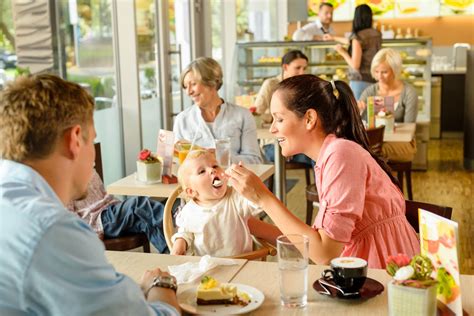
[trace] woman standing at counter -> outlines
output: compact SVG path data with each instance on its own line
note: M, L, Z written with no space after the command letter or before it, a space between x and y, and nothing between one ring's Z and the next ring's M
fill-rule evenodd
M365 130L360 117L356 102L348 85L341 81L328 82L312 75L301 75L284 80L278 86L272 98L271 109L274 120L270 130L279 142L284 156L303 153L315 161L315 179L319 194L320 208L312 228L308 226L287 209L285 205L270 192L254 173L240 165L234 165L226 172L230 177L230 183L237 191L262 208L270 217L283 234L306 234L310 241L310 259L319 264L327 264L332 258L340 256L354 256L366 259L370 268L384 268L387 256L402 253L411 256L419 252L419 243L415 232L405 217L405 200L388 166L376 155L371 151Z
M352 25L352 34L349 39L338 37L333 37L327 33L324 37L325 40L335 40L345 44L349 44L348 52L339 44L335 45L335 50L342 56L349 66L349 72L348 77L350 81L349 83L357 101L364 89L374 82L373 78L371 77L370 70L371 63L374 56L381 47L382 38L381 33L377 30L372 28L372 13L371 9L368 5L364 4L356 7L354 15L354 19Z
M241 161L252 164L261 163L261 158L257 140L256 124L250 111L242 107L228 103L219 97L218 91L222 85L222 68L213 58L201 57L195 60L185 68L181 75L181 84L186 93L193 101L194 105L186 109L176 117L173 129L176 141L185 140L206 148L215 148L215 139L230 138L231 144L231 157L233 162Z
M298 75L304 74L308 65L308 59L306 55L299 50L293 50L286 53L282 58L282 73L277 76L267 79L263 83L256 98L255 105L257 114L261 115L263 121L267 123L272 123L272 118L270 112L270 103L272 95L276 87L282 80ZM266 160L273 162L274 160L274 147L273 142L270 144L263 145ZM298 162L311 164L311 160L307 157L303 155L297 155L292 158L291 162Z
M272 95L277 85L283 80L293 76L305 74L308 64L308 59L306 55L299 50L292 50L283 55L281 63L282 73L274 77L265 80L260 89L255 100L256 113L262 116L262 120L267 123L272 123L272 118L270 112L270 103Z
M418 110L418 97L415 88L408 83L401 80L402 62L400 54L396 50L384 48L380 50L374 57L371 67L371 71L372 75L378 82L368 87L363 91L358 103L359 108L362 112L362 118L367 117L366 108L367 96L392 96L394 99L394 116L395 122L416 122ZM392 161L412 161L416 153L416 141L415 139L408 143L396 142L384 143L382 150L383 155Z

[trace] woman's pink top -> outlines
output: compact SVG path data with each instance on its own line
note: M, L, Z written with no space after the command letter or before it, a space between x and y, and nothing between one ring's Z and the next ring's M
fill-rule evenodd
M370 268L385 268L385 263L388 256L403 253L411 256L420 253L420 244L414 230L408 222L405 216L405 202L404 197L399 189L366 150L355 142L336 137L333 133L326 137L321 149L315 168L315 177L320 203L320 208L313 225L313 229L323 229L330 238L345 244L341 256L354 256L367 260Z

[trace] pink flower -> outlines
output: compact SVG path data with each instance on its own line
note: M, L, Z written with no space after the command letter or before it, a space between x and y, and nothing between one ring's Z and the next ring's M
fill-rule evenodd
M139 154L139 157L138 158L143 161L147 160L147 158L151 156L151 151L147 149L142 150Z
M409 264L411 260L407 255L403 254L399 254L396 256L389 256L387 260L387 264L393 263L397 265L398 267L402 267L407 265Z

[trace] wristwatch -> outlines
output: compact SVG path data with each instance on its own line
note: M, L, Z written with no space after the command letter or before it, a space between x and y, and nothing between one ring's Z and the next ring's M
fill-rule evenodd
M149 288L145 291L145 297L148 297L148 294L151 289L155 287L167 288L171 289L176 292L177 290L177 281L175 277L174 276L162 275L163 276L158 276L154 278L152 283Z

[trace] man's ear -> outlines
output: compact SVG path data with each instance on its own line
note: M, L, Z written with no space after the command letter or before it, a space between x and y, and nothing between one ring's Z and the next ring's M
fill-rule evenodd
M318 117L317 112L313 109L308 109L305 114L304 121L305 125L307 130L311 130L315 128Z
M80 151L80 149L83 145L83 135L82 127L79 125L75 125L65 131L63 138L65 150L68 157L68 158L75 159L78 155Z

